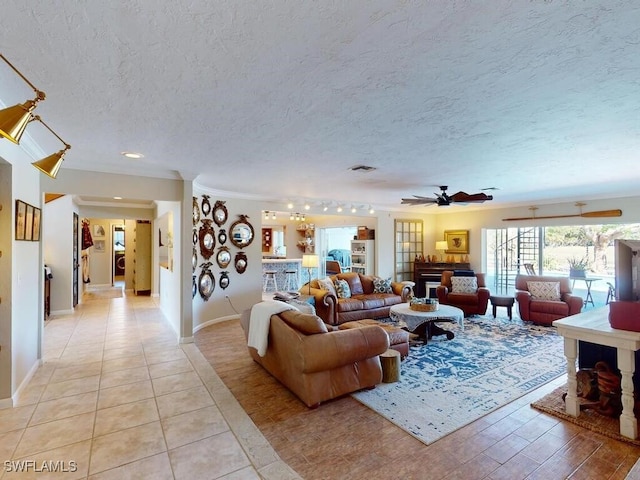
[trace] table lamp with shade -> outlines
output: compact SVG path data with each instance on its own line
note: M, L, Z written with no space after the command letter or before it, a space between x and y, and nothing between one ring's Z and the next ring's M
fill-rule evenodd
M311 295L311 269L319 267L319 256L315 254L303 254L302 261L302 267L308 269L308 275L309 279L308 283L309 295Z
M448 249L448 245L447 241L437 241L436 244L435 249L440 252L440 260L442 263L443 259L443 252Z

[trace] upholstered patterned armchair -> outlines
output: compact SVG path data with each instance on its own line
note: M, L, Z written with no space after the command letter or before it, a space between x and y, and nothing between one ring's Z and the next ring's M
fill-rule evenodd
M484 273L478 273L462 276L454 276L454 272L446 270L442 272L441 285L437 287L436 291L439 302L442 304L454 306L463 310L465 316L476 315L484 315L486 312L490 295L490 291L486 286Z

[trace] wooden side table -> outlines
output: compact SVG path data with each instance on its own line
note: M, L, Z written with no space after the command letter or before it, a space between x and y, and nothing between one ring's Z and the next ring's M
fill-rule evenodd
M496 318L496 311L498 306L505 307L507 308L508 318L512 321L512 308L515 301L515 297L497 296L491 296L490 300L492 304L492 309L493 317Z
M399 351L393 349L389 349L379 356L382 368L383 375L382 382L388 383L399 382L401 374L400 372L401 356Z

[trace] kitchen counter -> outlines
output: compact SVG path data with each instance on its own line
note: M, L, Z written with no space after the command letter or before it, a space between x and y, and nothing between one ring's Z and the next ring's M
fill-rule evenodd
M302 278L306 270L301 268L302 258L263 258L262 261L263 273L266 271L276 271L276 281L278 286L278 290L285 290L286 270L292 270L297 272L296 277L296 289L290 288L286 290L297 291L302 283L307 282Z

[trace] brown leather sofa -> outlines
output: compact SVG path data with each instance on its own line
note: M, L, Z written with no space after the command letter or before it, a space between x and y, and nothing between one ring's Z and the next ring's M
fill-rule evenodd
M442 272L441 281L441 285L436 288L436 291L439 303L452 306L459 308L464 312L465 316L476 315L484 315L486 312L490 295L490 291L486 286L485 277L485 273L476 273L477 282L478 288L475 293L453 293L451 279L454 273L453 271L446 270Z
M294 310L289 310L270 317L268 346L264 356L259 356L255 348L248 347L251 357L290 390L309 407L315 408L322 402L359 390L373 387L382 381L382 372L379 355L389 349L389 337L383 329L377 326L367 326L360 328L330 331L319 317ZM241 324L247 339L249 333L250 309L241 314Z
M374 276L361 274L353 272L347 272L327 277L333 282L337 279L347 280L352 294L351 298L339 298L334 294L326 290L321 289L317 279L311 280L311 293L314 297L316 312L325 323L334 326L351 321L373 318L381 318L388 317L391 305L407 302L412 291L411 286L398 282L391 282L392 293L374 293ZM305 284L299 291L305 295L309 293L309 285Z
M547 276L517 275L515 281L515 298L518 304L520 317L524 320L533 322L537 324L550 325L555 320L579 313L583 305L583 299L578 296L572 295L572 289L569 277L555 276ZM559 282L560 296L560 301L537 299L533 297L529 290L528 282Z

